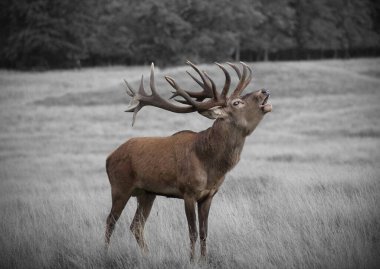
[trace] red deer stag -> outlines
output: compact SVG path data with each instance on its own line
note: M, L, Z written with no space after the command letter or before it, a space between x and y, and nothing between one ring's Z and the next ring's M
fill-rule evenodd
M132 138L120 146L107 158L106 165L107 172L111 186L112 200L112 207L106 222L105 242L108 247L116 222L130 197L136 196L138 204L137 209L130 228L142 250L147 252L147 248L143 235L144 226L152 207L156 195L183 199L188 225L191 251L190 258L194 259L195 245L198 235L196 224L196 203L198 212L200 237L200 249L202 257L206 255L206 242L209 210L213 198L224 180L226 173L238 163L246 137L251 134L266 113L272 111L272 105L268 103L269 92L263 89L240 96L252 79L252 71L246 64L242 63L242 73L235 64L227 63L237 74L239 81L231 96L227 97L231 82L230 75L223 65L215 63L225 74L225 84L220 94L217 90L214 81L203 71L190 62L186 62L200 75L200 80L188 73L203 90L198 92L188 91L181 88L172 77L166 76L166 80L175 90L173 96L182 98L174 100L181 104L177 105L161 97L156 90L154 78L154 65L151 66L150 82L151 94L145 92L142 79L137 93L127 84L132 101L126 112L134 112L133 119L133 125L137 113L143 106L150 105L177 113L183 113L198 112L202 115L215 120L212 127L198 133L190 131L181 131L168 137L148 137Z

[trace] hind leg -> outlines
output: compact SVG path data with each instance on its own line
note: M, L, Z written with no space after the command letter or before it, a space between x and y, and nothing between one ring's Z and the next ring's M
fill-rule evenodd
M115 225L121 214L131 195L132 191L131 189L125 192L112 192L112 207L110 212L107 218L106 223L105 239L106 247L108 247L110 240L110 238L112 234L115 227Z
M131 224L130 229L135 237L140 248L144 253L148 252L148 249L144 239L144 227L147 219L150 213L153 203L155 199L156 195L152 194L144 193L144 194L137 196L137 200L138 204L136 212L133 220Z

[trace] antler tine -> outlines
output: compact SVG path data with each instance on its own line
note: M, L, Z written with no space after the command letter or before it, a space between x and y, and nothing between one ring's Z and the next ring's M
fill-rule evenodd
M128 93L132 98L128 107L124 112L133 112L133 117L132 126L134 125L137 113L141 110L142 107L149 105L161 108L170 111L177 113L188 113L196 111L192 106L177 106L165 99L164 99L157 93L155 84L154 71L154 65L153 62L151 66L150 81L150 86L152 93L150 96L145 91L143 83L143 76L141 79L139 89L137 93L133 90L131 86L125 81L130 92ZM190 96L187 98L191 100Z
M216 106L221 106L225 104L225 100L220 100L219 95L216 90L216 88L215 84L209 77L205 72L204 74L205 78L209 79L212 85L213 98L209 100L204 102L200 102L192 99L188 93L179 86L173 78L166 76L165 77L165 78L171 86L175 89L178 94L178 95L182 96L185 100L176 100L183 104L191 105L194 109L195 111L202 112Z
M174 79L168 76L165 76L165 78L170 85L175 89L179 96L182 96L187 102L187 104L194 106L196 106L196 102L188 95L186 91L181 88L176 82Z
M132 98L128 107L126 111L125 109L125 112L134 112L137 107L139 106L141 97L145 95L147 95L146 94L143 88L143 75L141 78L139 89L140 90L136 93L129 84L126 80L124 80L130 92L126 91L128 95L132 97ZM136 113L137 113L139 109L135 112ZM134 122L135 121L133 121L132 126Z
M133 97L134 91L133 90L126 80L124 78L124 81L127 87L126 89L126 93L131 97Z
M202 81L201 81L193 75L190 72L186 71L191 78L199 85L203 88L201 92L193 92L185 90L186 93L191 97L196 99L196 101L200 101L200 102L207 98L218 99L220 98L218 93L216 90L215 84L212 80L205 72L200 70L196 65L189 61L185 62L192 67L199 75L200 76ZM180 95L177 91L172 93L174 94L169 98L171 99ZM178 98L174 100L178 101ZM211 82L211 87L210 85Z
M238 76L240 79L235 89L229 98L231 99L239 97L243 90L247 87L250 82L252 78L252 72L250 68L245 63L241 62L241 63L243 67L243 73L240 77L240 71L237 66L229 63L230 66L235 70L238 75ZM249 71L249 75L247 79L247 70Z
M243 65L246 66L249 72L249 74L248 78L247 78L245 83L243 87L246 88L252 80L253 76L253 74L252 70L246 63L242 62L239 62Z
M200 71L194 64L189 61L185 62L192 67L200 76L202 80L202 82L198 79L188 71L185 72L197 83L197 84L201 86L202 90L201 92L196 92L186 91L186 92L190 97L194 98L198 101L202 101L207 98L212 98L214 97L212 88L212 84L210 88L210 86L207 80L206 80L204 72ZM173 95L169 98L171 99L180 95L176 92L173 92Z
M234 69L238 76L239 80L241 79L241 73L238 67L235 65L229 62L225 62Z
M222 91L221 96L225 100L228 93L230 86L231 82L231 78L228 72L224 67L224 66L216 62L215 64L220 68L221 68L225 75L225 83Z
M154 68L154 63L151 64L150 77L150 86L152 94L153 95L158 95L156 89L155 83Z
M131 86L128 84L126 80L124 80L127 85L128 89L130 90L130 94L126 93L132 97L132 98L128 107L126 111L125 109L125 112L133 112L132 126L134 125L138 111L140 111L144 104L140 102L140 99L142 95L146 95L143 85L143 77L142 75L139 88L138 93L135 93Z
M189 72L187 70L186 72L197 84L201 86L203 90L199 92L186 91L186 92L190 97L194 98L198 101L202 101L206 98L211 98L213 97L212 92L209 87L205 86L205 84L203 83ZM171 99L176 97L179 96L178 92L173 92L173 95L169 98ZM176 101L178 100L176 99L175 99Z
M214 82L206 72L204 72L204 75L208 78L211 83L212 87L212 93L213 97L211 97L215 100L218 100L219 99L219 95L216 89L216 86Z
M199 85L203 88L205 87L205 84L203 83L194 76L188 71L185 72Z
M202 101L206 98L212 98L213 96L213 91L211 90L210 89L209 85L203 83L191 74L190 72L186 71L187 73L196 83L202 87L202 91L200 92L192 92L186 91L191 97L196 98L197 101Z
M199 83L200 81L196 79L188 72L193 79L202 87L208 96L209 98L212 98L212 96L210 97L209 96L212 92L212 89L209 84L204 73L195 65L192 62L188 61L185 63L189 65L199 74L200 78L201 76L203 86Z
M188 60L187 59L186 64L190 65L197 73L198 73L202 80L204 85L208 86L207 81L204 76L202 72L201 72L197 66Z

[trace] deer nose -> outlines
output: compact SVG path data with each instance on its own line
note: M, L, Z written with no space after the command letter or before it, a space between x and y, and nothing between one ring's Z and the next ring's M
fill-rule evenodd
M270 94L268 90L264 89L261 90L262 94L267 95L269 95Z

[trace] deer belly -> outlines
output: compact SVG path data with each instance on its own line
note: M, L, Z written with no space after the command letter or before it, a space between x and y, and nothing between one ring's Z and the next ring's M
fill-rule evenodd
M153 165L153 166L144 168L140 170L138 174L136 174L136 183L137 187L148 192L154 193L158 195L171 196L175 197L180 196L180 192L178 188L177 179L174 171L165 168L165 166L157 166Z
M161 178L157 178L153 179L154 178L150 178L139 182L141 184L138 184L140 188L146 191L160 195L167 196L180 196L180 192L177 186L177 184L176 179L172 180L165 179Z

